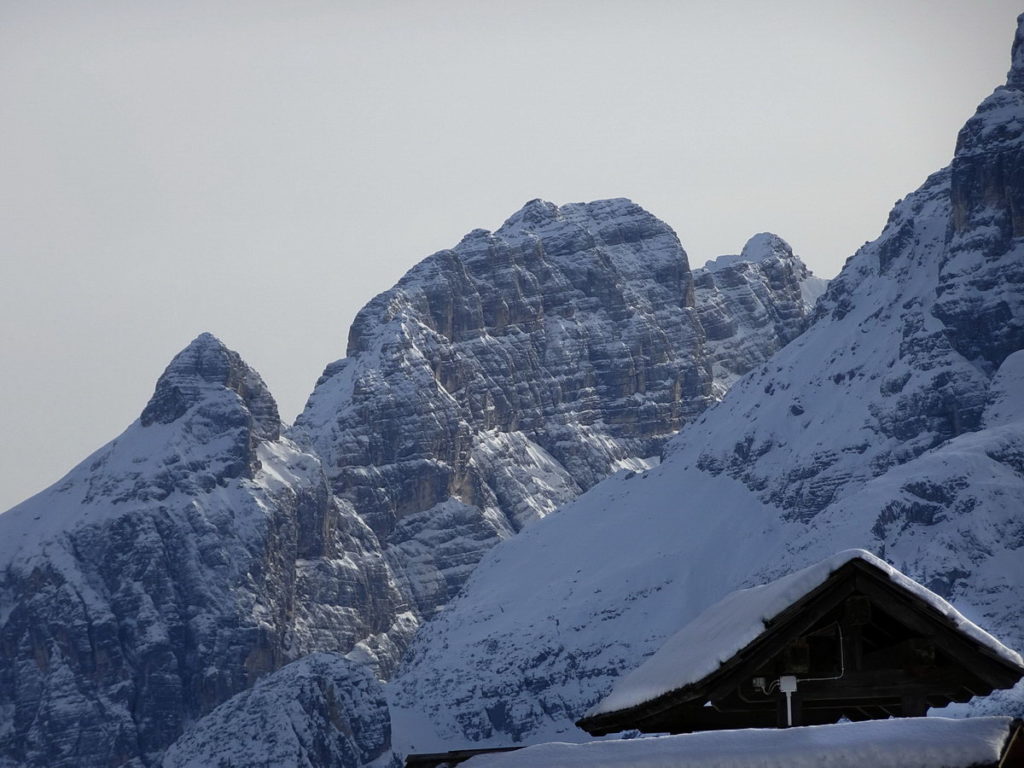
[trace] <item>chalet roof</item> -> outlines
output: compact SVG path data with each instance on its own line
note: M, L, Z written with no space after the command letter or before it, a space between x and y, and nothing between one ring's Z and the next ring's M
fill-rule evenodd
M476 756L462 764L467 768L609 768L626 765L636 768L708 768L815 768L825 765L835 768L937 768L981 768L1016 764L1008 753L1020 748L1022 722L1006 717L987 717L958 720L939 718L911 718L776 729L717 731L624 740L598 741L581 744L558 743L542 744L512 752Z
M816 564L767 584L734 592L706 610L665 642L661 649L620 681L606 697L588 712L578 725L594 733L605 733L631 726L611 727L615 714L643 706L666 695L691 690L698 696L703 683L769 632L778 617L820 590L841 569L848 571L851 564L892 585L918 605L925 607L947 627L1020 676L1024 673L1024 658L968 620L946 601L865 550L854 549L841 552Z

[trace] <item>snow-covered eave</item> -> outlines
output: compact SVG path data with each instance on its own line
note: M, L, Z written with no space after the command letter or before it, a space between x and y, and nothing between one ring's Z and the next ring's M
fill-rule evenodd
M633 728L630 722L657 716L678 705L703 698L709 688L715 687L717 683L727 677L743 662L755 653L767 634L785 620L784 614L795 613L829 587L833 576L839 570L850 566L848 561L831 571L826 579L813 590L805 594L785 611L765 620L763 630L752 640L719 664L717 668L699 679L671 689L633 705L609 710L603 709L604 700L599 702L575 725L595 736L601 736Z
M594 735L602 735L634 727L630 722L655 717L678 705L701 699L761 650L767 638L799 616L804 609L851 569L864 571L914 599L920 609L972 643L985 656L1024 676L1024 658L967 619L945 600L870 553L857 549L841 552L822 562L772 583L778 583L818 569L823 575L814 586L781 610L762 618L763 626L758 634L722 660L716 668L699 678L674 687L630 705L609 709L607 703L617 693L618 686L575 724ZM681 630L680 635L737 592L732 594L710 608ZM629 676L622 682L628 683Z

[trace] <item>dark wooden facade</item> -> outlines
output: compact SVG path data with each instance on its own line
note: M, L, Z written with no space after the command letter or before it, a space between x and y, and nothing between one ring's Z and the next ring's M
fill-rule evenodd
M453 768L478 755L515 751L522 747L504 747L500 748L468 749L452 751L441 753L424 753L408 755L405 760L405 768Z
M1024 674L1024 669L967 635L932 604L889 579L888 575L866 560L853 559L838 568L825 582L768 622L764 632L713 672L697 682L669 692L634 707L584 718L576 724L595 736L633 729L651 733L682 733L730 728L769 727L787 725L786 698L776 687L781 676L795 676L799 682L791 700L793 725L828 724L843 718L858 720L923 715L929 707L938 707L1013 686Z

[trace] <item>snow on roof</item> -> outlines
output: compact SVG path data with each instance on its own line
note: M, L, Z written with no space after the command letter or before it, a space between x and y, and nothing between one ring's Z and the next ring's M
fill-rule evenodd
M465 763L466 768L514 768L540 766L547 768L600 768L616 766L635 768L815 768L826 765L832 768L958 768L996 763L1000 758L1013 720L1007 716L956 720L941 718L910 718L779 729L758 729L704 732L674 736L591 742L582 744L556 743L542 744L511 752L476 756Z
M825 582L834 571L854 559L860 559L876 567L894 583L924 601L952 622L960 632L1012 664L1024 667L1024 659L966 618L945 600L870 553L860 549L850 549L838 553L818 563L767 584L733 592L707 609L665 642L648 660L621 679L608 695L586 714L590 717L633 707L703 679L760 636L770 620Z

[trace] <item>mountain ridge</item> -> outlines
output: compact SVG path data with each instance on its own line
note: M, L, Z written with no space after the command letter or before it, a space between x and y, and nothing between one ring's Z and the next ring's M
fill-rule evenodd
M156 764L167 747L185 736L175 759L190 760L224 735L216 710L226 702L285 700L281 681L264 698L244 698L258 680L291 680L276 674L311 654L326 651L388 678L421 620L446 602L490 546L620 466L646 468L642 453L657 452L684 412L690 417L714 397L685 254L669 227L625 200L563 206L535 201L509 219L503 243L479 229L463 238L463 255L446 251L414 267L405 283L369 303L367 312L402 310L389 319L353 327L356 348L367 333L392 355L400 385L388 384L373 353L360 359L365 378L349 377L349 384L419 393L450 408L460 365L476 380L475 363L444 352L444 331L469 344L502 336L519 343L523 358L512 387L476 388L486 406L475 434L460 411L450 423L467 435L468 462L482 483L462 485L473 493L490 493L501 510L471 505L475 497L444 496L391 517L356 509L362 499L336 494L337 464L314 453L307 435L282 425L274 399L257 373L212 334L201 334L172 359L137 421L58 482L0 517L0 765L95 766ZM604 341L576 333L582 349L615 347L587 364L629 389L627 396L589 393L585 429L564 431L553 451L583 457L563 464L523 430L526 419L543 426L547 411L511 413L509 404L541 394L559 410L551 394L580 373L558 356L562 335L548 344L552 361L572 373L569 379L530 374L537 355L523 327L571 329L578 313L601 313L607 295L617 296ZM546 285L565 299L546 317L517 258L543 265L550 252L568 263L570 276ZM798 324L809 308L798 303L797 270L785 274L776 296L756 269L746 289L764 306L786 303L785 315ZM696 399L685 405L660 373L641 383L636 370L670 372L680 360L693 371ZM435 471L448 443L444 439L407 463L411 469L395 486L414 486ZM507 262L513 302L486 281L492 249ZM779 345L774 325L743 329L764 338L750 349L751 365ZM617 329L633 331L641 347L672 354L633 361ZM353 764L351 743L329 740L317 759ZM622 444L611 438L600 412L637 414L621 421ZM386 710L348 714L381 734ZM643 263L659 263L670 287L659 286L643 274ZM689 327L687 348L667 341L667 327ZM345 376L352 359L329 367L319 386ZM330 703L312 691L298 704L317 713ZM391 432L398 443L417 429L399 419ZM475 253L485 258L471 281L464 262ZM467 315L453 310L465 296L477 296ZM383 431L372 418L357 443ZM487 314L487 325L457 324ZM513 358L499 355L494 365L499 372ZM388 462L367 464L371 478ZM450 292L449 285L472 287L469 293ZM621 275L607 282L593 276Z

